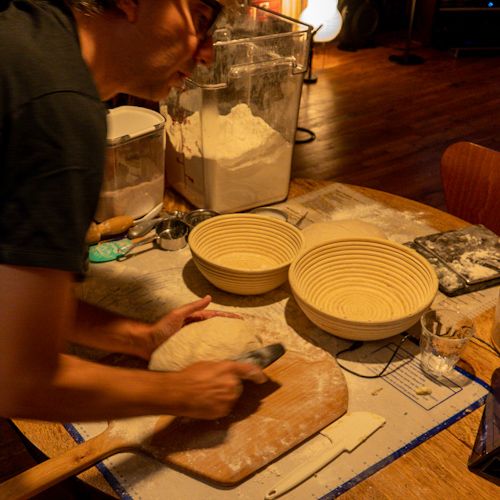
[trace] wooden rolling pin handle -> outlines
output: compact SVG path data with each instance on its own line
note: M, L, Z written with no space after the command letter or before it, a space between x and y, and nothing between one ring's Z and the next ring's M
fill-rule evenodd
M0 484L0 499L16 500L27 499L69 477L78 474L94 465L101 460L119 452L134 449L133 445L125 439L115 436L109 435L108 430L78 445L59 456L51 458L15 476Z
M126 231L134 225L134 219L130 216L117 216L106 220L101 223L97 224L94 222L91 223L87 231L85 240L87 244L94 244L99 242L102 236L110 236L122 233Z
M118 234L122 233L126 231L134 225L134 219L130 216L123 215L110 218L97 225L97 228L101 236L106 236Z
M97 225L95 222L92 222L89 227L86 234L85 241L88 244L94 244L100 241L101 235Z

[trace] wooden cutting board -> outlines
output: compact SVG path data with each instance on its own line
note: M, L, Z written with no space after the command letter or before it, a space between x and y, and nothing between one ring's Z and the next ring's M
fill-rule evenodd
M334 358L326 355L321 361L312 362L295 353L287 352L284 356L267 368L266 373L271 380L263 385L248 384L242 396L230 416L216 421L203 421L178 418L161 431L162 419L158 421L158 430L147 447L149 452L158 459L208 480L225 485L234 485L334 421L346 412L348 400L347 388L344 377Z
M337 419L346 412L348 400L347 388L344 377L334 358L326 354L318 361L313 361L295 353L288 352L265 370L270 380L262 385L247 383L242 395L230 416L214 421L206 421L167 416L161 417L143 417L113 421L105 431L61 455L50 459L0 484L0 498L27 498L68 477L79 473L105 458L123 451L142 452L194 476L225 486L235 485Z

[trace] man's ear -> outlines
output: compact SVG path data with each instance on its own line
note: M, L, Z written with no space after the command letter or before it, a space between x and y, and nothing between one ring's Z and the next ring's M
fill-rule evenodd
M138 0L116 0L116 8L123 13L129 22L133 23L137 20L138 12Z

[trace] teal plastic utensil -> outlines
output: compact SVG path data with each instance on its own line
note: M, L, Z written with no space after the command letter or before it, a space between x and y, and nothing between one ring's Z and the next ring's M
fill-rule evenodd
M156 240L157 236L155 235L138 242L134 242L128 238L124 238L119 240L104 242L99 244L93 245L89 247L89 261L93 263L99 263L112 261L124 256L134 247L146 244Z
M127 238L106 242L99 244L93 245L89 247L89 258L90 262L98 263L116 260L118 257L127 253L133 245L132 241Z

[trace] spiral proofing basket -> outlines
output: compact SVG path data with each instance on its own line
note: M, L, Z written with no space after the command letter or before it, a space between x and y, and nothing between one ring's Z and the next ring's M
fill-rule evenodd
M379 238L349 238L319 244L300 256L290 267L289 278L291 289L300 308L315 325L336 336L352 340L378 340L403 332L418 321L421 315L431 304L437 292L438 282L435 272L429 263L414 251L400 244Z
M287 280L289 266L299 253L303 244L302 232L289 223L270 217L254 214L230 214L215 217L201 223L192 230L189 236L189 243L194 263L206 279L222 290L242 295L252 295L264 293L278 287Z

